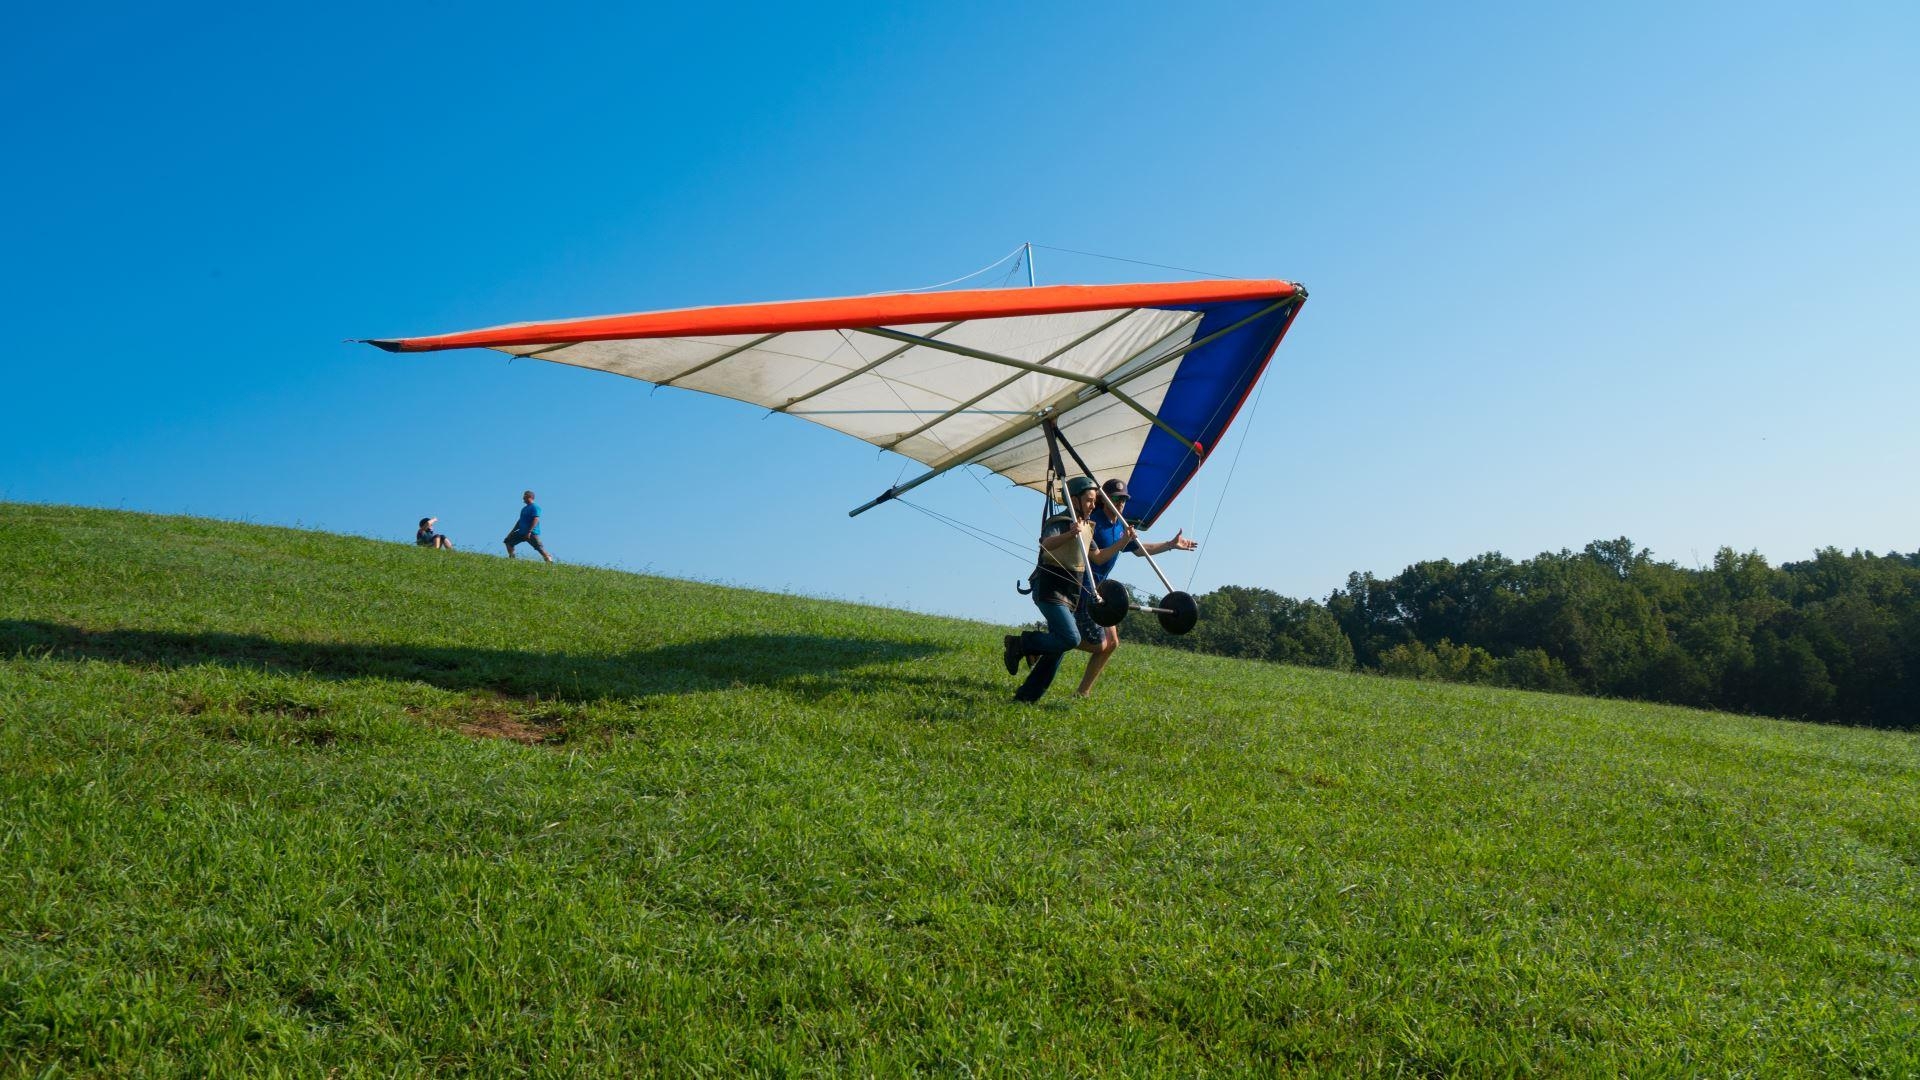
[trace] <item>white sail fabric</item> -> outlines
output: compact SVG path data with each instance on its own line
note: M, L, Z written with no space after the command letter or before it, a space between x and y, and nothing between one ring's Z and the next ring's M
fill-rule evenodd
M1094 389L1082 382L846 329L696 338L652 338L502 347L502 351L728 397L806 419L938 468L965 461L1028 429L1035 435L1012 443L980 463L1022 485L1040 487L1046 468L1044 441L1029 421L1044 410L1072 405L1077 394ZM1177 365L1165 365L1131 381L1123 374L1190 343L1201 315L1187 310L1130 309L1027 315L891 327L900 332L1098 379L1118 375L1113 384L1150 411L1156 409ZM1104 475L1126 476L1152 426L1150 419L1109 397L1068 412L1059 422L1090 465Z
M1097 475L1127 480L1139 518L1148 525L1175 498L1230 423L1305 299L1304 289L1284 281L1235 280L899 294L727 306L519 324L424 337L371 340L394 353L482 347L740 400L826 426L929 465L929 474L889 490L871 507L947 469L974 461L1024 486L1043 487L1048 461L1045 426L1058 430Z

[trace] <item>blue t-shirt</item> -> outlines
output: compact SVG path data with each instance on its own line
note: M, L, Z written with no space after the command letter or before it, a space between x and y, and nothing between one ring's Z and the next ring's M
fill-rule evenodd
M1094 548L1107 549L1117 542L1127 527L1124 520L1113 521L1106 518L1103 506L1095 509L1092 518L1093 524ZM1104 564L1095 562L1092 568L1096 583L1105 581L1119 561L1117 553L1113 559ZM1125 550L1138 554L1142 552L1137 540Z
M520 512L514 531L518 535L540 535L540 528L535 520L542 514L538 503L529 503L524 506Z

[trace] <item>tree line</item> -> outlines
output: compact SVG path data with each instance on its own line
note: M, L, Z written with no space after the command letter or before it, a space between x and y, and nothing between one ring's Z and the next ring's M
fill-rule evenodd
M1516 562L1494 551L1459 563L1446 560L1419 562L1390 579L1356 572L1323 602L1294 599L1257 587L1226 586L1197 597L1201 620L1188 636L1167 635L1150 616L1127 620L1127 639L1221 655L1417 678L1630 698L1792 718L1899 728L1920 727L1920 551L1909 555L1823 549L1807 561L1771 566L1761 555L1721 548L1710 567L1691 569L1659 560L1624 537Z

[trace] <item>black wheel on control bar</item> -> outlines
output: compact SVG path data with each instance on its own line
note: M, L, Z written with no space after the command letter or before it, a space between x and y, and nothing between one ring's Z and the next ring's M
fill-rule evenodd
M1157 606L1163 610L1158 614L1159 622L1167 632L1176 635L1183 635L1191 631L1197 622L1198 614L1197 603L1191 595L1185 592L1176 591L1167 594L1158 601Z

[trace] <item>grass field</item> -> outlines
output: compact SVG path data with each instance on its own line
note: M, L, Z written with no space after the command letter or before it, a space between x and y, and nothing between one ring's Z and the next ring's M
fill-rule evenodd
M0 1074L733 1074L1920 1075L1920 739L1913 734L1802 725L1644 705L1354 676L1125 647L1090 705L1069 702L1078 658L1042 707L1011 704L995 627L812 599L203 520L0 503L0 989ZM1009 591L1009 621L1031 612Z

